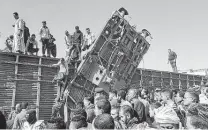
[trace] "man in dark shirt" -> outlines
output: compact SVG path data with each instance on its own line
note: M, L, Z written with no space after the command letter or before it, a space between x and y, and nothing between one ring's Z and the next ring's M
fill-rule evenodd
M81 60L81 49L83 42L83 33L80 31L78 26L76 26L75 29L76 30L74 34L73 35L73 46L69 51L69 56L71 56L72 51L76 49L77 49L77 50L79 54L79 60Z
M24 42L26 47L26 45L28 40L30 36L29 28L27 27L26 26L25 20L23 23L24 25Z
M168 49L169 53L168 60L168 65L170 63L173 70L173 72L177 72L177 68L176 63L177 56L175 52L170 49Z

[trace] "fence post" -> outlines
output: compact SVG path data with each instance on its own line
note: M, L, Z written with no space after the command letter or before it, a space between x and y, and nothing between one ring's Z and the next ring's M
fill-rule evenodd
M37 120L39 120L39 116L40 102L40 87L41 83L40 85L41 75L41 66L38 66L38 77L37 90L37 99L36 110L36 114ZM42 58L39 58L39 65L43 64L42 63Z
M18 64L17 64L19 61L19 55L16 55L16 59L15 64L16 62L15 67L15 78L13 91L12 100L12 106L11 110L14 110L15 106L16 93L17 81L15 81L19 78L17 77L18 71Z

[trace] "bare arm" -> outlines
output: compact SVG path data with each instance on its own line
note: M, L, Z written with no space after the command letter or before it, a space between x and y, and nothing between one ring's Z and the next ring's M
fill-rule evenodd
M59 62L56 64L51 65L52 67L56 67L60 66L61 62Z
M38 42L36 41L35 40L36 44L36 48L38 48Z
M26 53L28 50L29 42L29 38L27 41L26 48Z

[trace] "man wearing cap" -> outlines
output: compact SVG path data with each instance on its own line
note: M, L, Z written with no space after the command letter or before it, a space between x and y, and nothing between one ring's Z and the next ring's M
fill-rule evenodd
M13 43L14 47L13 45L14 52L21 53L21 54L24 53L25 49L24 38L24 27L23 20L19 18L19 16L17 12L13 13L13 15L15 19L16 20L14 25L13 26L15 30L14 33L14 45Z
M48 57L50 53L49 51L50 51L48 48L49 40L49 36L50 32L48 27L46 25L46 21L43 21L42 24L43 25L40 30L39 32L41 40L40 38L40 40L42 43L42 54L45 58L45 52L47 48L47 53Z

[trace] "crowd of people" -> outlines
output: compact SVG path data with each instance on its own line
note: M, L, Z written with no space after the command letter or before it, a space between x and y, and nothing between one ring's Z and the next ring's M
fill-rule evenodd
M20 18L18 13L14 11L13 15L15 19L16 20L14 26L13 24L14 30L14 35L12 35L8 36L5 42L6 47L3 51L23 54L34 55L34 54L38 55L39 50L38 42L36 39L36 35L34 34L30 35L30 33L29 29L26 25L26 24L27 23ZM85 36L79 29L79 25L75 27L75 31L73 34L69 34L69 33L66 29L64 39L66 46L66 56L71 56L71 58L77 58L81 61L81 51L84 51L88 49L94 43L95 39L95 35L91 32L89 28L86 28L86 32ZM56 58L56 44L54 43L56 40L50 32L50 30L46 23L46 21L42 21L42 26L39 31L40 42L42 43L42 56L45 57L51 57L51 55ZM71 53L72 54L74 55L72 57Z
M105 89L97 87L94 91L94 95L88 97L84 97L83 101L77 103L75 109L71 109L70 117L69 129L92 129L96 130L103 129L143 129L141 130L150 129L208 129L208 86L201 86L201 92L197 91L193 87L185 91L177 90L163 90L157 89L154 94L149 93L147 88L134 88L126 89L112 90L108 93L103 90ZM0 128L5 129L5 128L22 129L65 129L67 126L64 120L64 114L58 109L53 111L59 112L61 116L54 115L54 113L49 121L37 120L36 115L36 111L32 109L28 109L28 103L16 104L16 109L9 114L7 121L1 111L0 113ZM57 99L57 103L59 102L61 107L61 103Z

